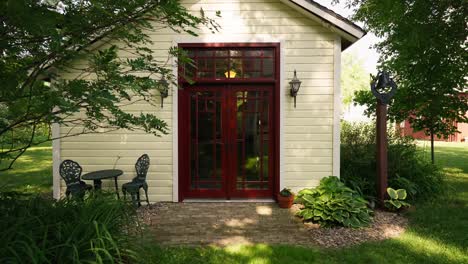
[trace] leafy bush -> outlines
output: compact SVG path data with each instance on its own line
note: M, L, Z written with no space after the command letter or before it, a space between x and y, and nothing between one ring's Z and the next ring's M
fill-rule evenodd
M393 211L397 211L406 207L410 207L410 204L404 201L407 197L407 193L405 189L400 189L396 190L392 188L387 188L387 192L390 198L390 199L384 201L385 205L389 210Z
M123 263L135 258L135 254L130 249L128 238L133 229L129 229L130 223L134 223L135 219L134 209L126 204L104 195L91 197L83 201L66 200L54 201L36 197L24 197L14 194L2 194L0 198L0 211L2 215L0 222L0 263L81 263L85 262L106 263L112 262Z
M418 151L414 139L407 137L402 137L395 133L392 128L388 130L388 179L389 185L399 189L406 189L408 192L408 199L413 200L421 198L431 198L436 194L445 191L445 185L441 170L427 159ZM346 185L357 191L367 199L373 199L376 195L376 146L375 141L376 137L375 128L375 124L355 123L342 122L341 139L341 178Z
M329 176L321 180L318 187L310 189L304 189L299 192L296 202L302 203L305 207L297 213L305 220L310 220L316 222L325 227L338 226L352 227L354 228L366 226L370 223L372 211L367 206L367 201L363 198L355 191L347 187L336 176Z

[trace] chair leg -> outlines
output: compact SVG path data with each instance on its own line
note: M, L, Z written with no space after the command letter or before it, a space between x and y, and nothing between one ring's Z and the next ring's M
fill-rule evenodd
M140 198L140 193L139 188L137 192L138 207L142 206L141 205Z
M147 190L148 192L148 187L147 186L143 187L143 188L145 192L146 200L148 206L149 204L148 194Z
M125 188L122 188L122 192L124 197L124 200L126 200L126 195L127 193Z
M133 206L137 207L138 206L137 197L137 193L131 192L130 192L132 200L132 202Z

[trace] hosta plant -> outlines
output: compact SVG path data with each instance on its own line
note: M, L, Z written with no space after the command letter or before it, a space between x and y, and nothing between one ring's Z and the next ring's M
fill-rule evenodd
M400 189L396 190L392 188L387 188L387 192L390 198L390 199L384 201L384 204L386 208L392 211L398 211L402 209L406 208L410 206L410 204L404 201L407 197L407 193L405 189Z
M319 185L315 188L301 190L298 194L296 202L303 204L305 207L298 212L298 216L302 217L306 221L312 221L317 223L324 227L340 226L357 228L367 226L371 223L372 210L367 207L367 201L355 191L347 187L336 176L329 176L321 180Z

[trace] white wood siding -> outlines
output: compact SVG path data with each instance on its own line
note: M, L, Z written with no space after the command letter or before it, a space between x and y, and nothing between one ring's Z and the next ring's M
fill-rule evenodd
M181 2L196 15L202 7L207 16L214 17L215 11L221 11L222 18L216 18L222 28L218 34L212 34L206 29L200 29L199 38L206 42L222 42L239 39L255 42L267 39L282 43L281 52L284 59L282 80L283 112L281 162L282 166L280 174L282 187L290 187L296 191L303 188L315 186L321 178L333 174L333 159L334 107L335 79L335 41L337 35L277 0L205 0L201 1L186 0ZM148 174L149 196L151 202L173 200L173 155L177 155L177 150L173 149L172 90L164 102L164 108L140 103L126 107L127 111L138 112L142 111L154 113L168 123L170 134L159 137L135 131L116 131L104 134L96 134L65 138L60 141L60 160L73 159L80 163L85 173L94 170L112 168L118 156L120 158L115 167L124 170L124 175L119 178L119 186L134 177L134 164L140 155L147 152L151 159L151 166ZM149 47L154 50L156 59L168 60L167 49L172 46L175 40L190 36L177 34L168 29L164 29L149 33L155 42ZM297 108L293 107L293 100L289 95L289 83L295 69L302 84L297 100ZM64 135L70 132L70 127L60 127L60 134ZM121 57L131 57L132 53L121 51ZM64 74L63 78L73 78L75 73ZM113 186L111 181L104 181L103 185L109 187ZM154 97L158 106L159 94ZM62 191L64 187L63 181L61 185Z

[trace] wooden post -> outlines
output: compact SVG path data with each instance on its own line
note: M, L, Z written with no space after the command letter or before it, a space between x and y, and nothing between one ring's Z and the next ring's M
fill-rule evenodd
M384 205L384 201L386 198L386 190L388 186L388 178L387 171L388 167L387 150L387 105L381 102L381 100L377 99L377 107L376 111L377 117L377 122L376 126L377 132L377 192L378 203L382 208Z

